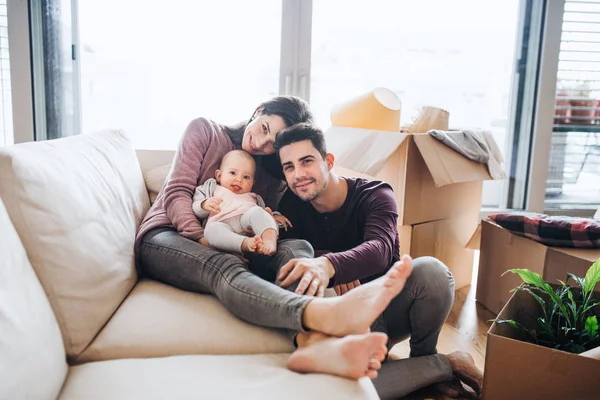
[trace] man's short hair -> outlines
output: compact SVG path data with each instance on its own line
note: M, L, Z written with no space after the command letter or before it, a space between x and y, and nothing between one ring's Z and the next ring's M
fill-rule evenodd
M282 130L277 136L275 142L275 150L279 153L280 149L288 145L306 140L310 140L313 146L321 155L324 159L326 157L327 153L325 138L322 130L310 123L299 123Z

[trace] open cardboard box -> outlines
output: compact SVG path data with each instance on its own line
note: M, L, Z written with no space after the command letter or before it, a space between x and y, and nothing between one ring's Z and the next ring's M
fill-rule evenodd
M455 283L455 289L457 290L470 284L472 280L474 256L474 251L466 246L470 238L470 233L477 228L478 221L478 215L465 215L453 218L439 220L420 224L398 226L401 254L407 253L412 257L432 256L443 262L449 268L453 275Z
M541 275L546 282L557 283L557 279L565 280L568 272L583 277L589 268L600 256L600 249L578 249L572 248L550 247L530 239L512 233L489 220L483 220L481 226L481 236L480 255L476 296L476 301L497 315L511 297L510 291L522 282L518 275L509 273L502 276L505 271L515 268L526 268Z
M481 205L481 192L482 180L492 180L486 165L472 161L425 133L416 134L334 126L325 133L328 151L334 154L337 166L343 168L347 175L385 181L391 185L398 200L399 225L411 225L455 217L468 213L478 212Z
M587 400L598 399L600 394L600 360L594 359L525 342L523 333L507 324L494 323L488 331L484 375L483 400L529 399L560 400L570 399ZM502 319L515 319L527 327L532 328L536 318L541 315L540 306L532 296L525 292L515 292L498 316Z

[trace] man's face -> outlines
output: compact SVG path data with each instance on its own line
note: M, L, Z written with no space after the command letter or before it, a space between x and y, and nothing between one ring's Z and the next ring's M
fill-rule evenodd
M310 139L285 146L279 150L279 154L287 184L294 194L304 201L311 201L316 199L326 188L329 182L329 168L327 162L313 145Z

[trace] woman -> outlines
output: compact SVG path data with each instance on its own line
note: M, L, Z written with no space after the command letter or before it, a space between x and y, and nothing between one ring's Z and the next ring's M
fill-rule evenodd
M387 275L369 285L364 285L336 299L315 298L296 294L281 288L253 274L242 260L235 255L219 252L203 245L203 230L192 209L192 200L195 188L208 179L213 177L223 155L229 151L241 148L256 157L257 165L255 192L262 196L268 206L275 206L283 188L281 168L275 155L274 142L278 133L287 127L302 122L312 122L313 117L306 102L296 97L278 96L259 105L248 122L234 128L223 126L202 117L190 123L179 145L168 177L155 202L140 226L136 239L136 254L139 268L149 277L188 291L213 294L238 318L260 326L282 328L297 332L307 329L327 335L344 338L327 340L296 352L290 359L290 368L306 372L323 372L357 379L363 376L375 377L386 352L387 337L380 333L364 334L393 297L400 292L411 268L409 261L392 268ZM313 250L308 242L301 240L278 241L277 252L266 261L281 266L293 258L313 258ZM267 270L279 270L266 265Z

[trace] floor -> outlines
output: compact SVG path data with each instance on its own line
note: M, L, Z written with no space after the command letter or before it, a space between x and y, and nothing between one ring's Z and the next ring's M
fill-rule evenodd
M489 320L495 317L492 313L475 302L475 296L479 254L478 250L475 255L474 271L472 280L472 284L456 291L454 304L449 316L442 330L438 344L438 352L443 354L458 350L469 352L480 369L484 370L484 365L486 342L486 334L491 324ZM408 358L409 353L408 340L396 345L390 352L390 359ZM431 390L424 390L422 395L410 396L410 400L425 399L443 399L444 397Z

